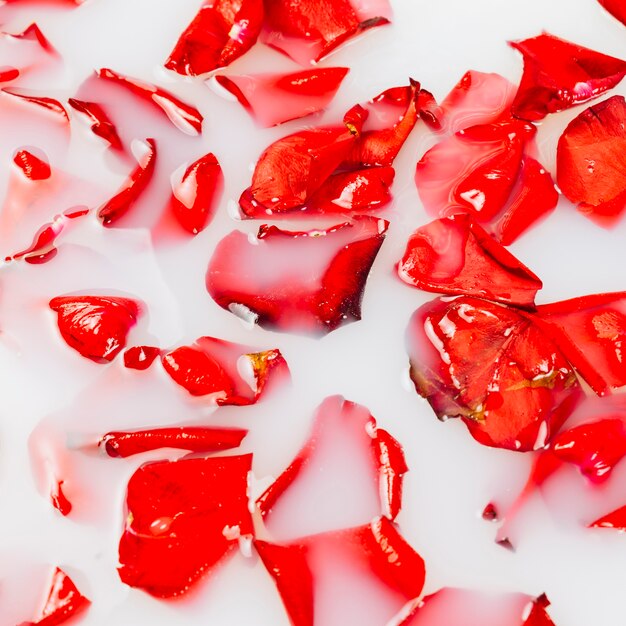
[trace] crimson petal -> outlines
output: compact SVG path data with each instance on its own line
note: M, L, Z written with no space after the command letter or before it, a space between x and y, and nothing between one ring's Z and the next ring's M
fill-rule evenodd
M617 530L621 532L626 532L626 505L613 511L589 524L589 528L609 528Z
M113 149L120 151L124 149L122 143L115 126L103 108L98 103L85 101L73 98L69 98L68 102L73 109L85 115L91 123L91 131L109 143Z
M247 482L252 460L251 455L212 458L192 458L171 462L165 461L145 464L136 471L129 481L126 498L128 513L125 529L119 544L120 579L128 585L139 588L156 597L166 598L184 594L195 583L236 547L239 538L253 533L252 521L248 507Z
M36 95L28 91L11 88L3 88L1 92L12 97L17 98L23 101L43 108L63 118L63 122L69 122L69 117L61 102L53 98Z
M331 67L306 70L288 74L269 74L216 76L217 83L233 94L238 100L262 126L269 127L306 116L324 109L334 97L349 69L341 67Z
M626 25L626 6L622 0L598 0L601 5L610 13L617 19L622 22L622 24Z
M110 457L119 457L124 458L145 452L165 448L174 448L199 453L214 452L238 447L248 431L243 429L184 426L127 432L115 431L104 434L99 443Z
M388 224L385 220L364 216L358 216L352 221L323 230L304 232L285 231L273 226L261 225L256 241L252 242L244 232L233 231L218 244L209 265L206 278L207 291L219 306L261 326L285 331L327 333L350 321L358 320L361 316L360 303L369 272L385 236Z
M377 626L388 622L407 601L421 594L425 573L423 560L406 542L388 519L383 517L374 519L369 525L307 537L296 542L282 545L259 541L255 542L259 555L273 578L294 626L311 626L316 623L331 626L353 623L363 626Z
M404 255L398 266L398 274L403 281L422 290L455 295L473 295L495 301L533 309L536 292L543 286L541 280L509 252L494 240L467 215L460 214L434 221L418 229L410 238Z
M159 348L150 346L135 346L128 349L124 352L124 364L126 368L138 370L147 370L157 357L161 354L161 350Z
M72 580L67 574L57 567L52 576L49 593L39 618L34 621L24 622L19 626L57 626L64 623L85 610L91 603L86 597L82 595Z
M417 392L427 399L438 418L461 417L476 440L485 445L521 451L533 450L544 446L572 412L580 398L581 390L572 368L548 335L521 312L484 300L462 296L454 299L438 299L423 306L415 312L408 328L408 341L412 378Z
M626 62L564 40L547 33L543 33L537 37L510 43L512 47L518 50L524 57L524 71L517 94L511 108L512 114L519 118L534 121L542 119L548 114L563 110L597 97L620 82L626 73Z
M25 149L21 149L16 152L13 158L14 163L21 169L25 177L33 181L49 179L51 175L51 169L46 156L42 153L38 156Z
M163 366L172 379L194 396L211 396L217 405L252 405L261 397L270 381L289 375L288 366L279 350L275 349L256 352L251 347L226 341L212 337L201 337L191 346L183 346L166 353L162 357ZM239 371L243 362L254 380L253 385L243 378Z
M49 304L50 308L58 314L57 323L62 336L68 345L85 357L100 363L110 362L125 347L127 333L136 322L141 310L138 302L125 298L110 296L66 296L53 298Z
M622 214L626 207L626 102L623 96L614 96L585 110L569 124L559 139L557 151L557 182L565 196L573 202L578 204L582 212L601 222L610 223Z
M389 23L391 11L387 0L382 0L372 5L373 12L357 0L353 2L346 0L305 0L295 3L289 0L265 0L265 29L260 36L262 41L286 54L302 65L307 66L321 59L346 40L369 28Z
M211 0L203 5L193 20L181 35L174 49L165 63L165 67L183 75L195 76L207 73L229 64L249 50L256 41L261 29L263 18L263 0Z
M170 208L173 214L184 229L194 235L204 230L213 217L216 209L216 205L223 189L223 175L221 167L217 159L211 152L198 159L187 167L180 181L172 185L172 195L170 201Z

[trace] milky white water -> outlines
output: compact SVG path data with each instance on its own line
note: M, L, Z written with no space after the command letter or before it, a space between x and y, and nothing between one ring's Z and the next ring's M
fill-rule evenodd
M109 430L188 422L249 427L241 451L253 453L258 492L287 466L306 438L315 409L326 396L338 393L365 406L404 446L409 466L399 523L403 535L426 560L428 593L445 586L548 595L556 626L622 626L626 619L626 538L618 533L584 530L584 524L626 502L626 467L618 467L608 486L592 491L573 471L547 485L545 501L535 496L515 520L515 554L493 543L497 528L479 515L489 500L511 502L524 481L529 459L515 453L484 448L472 440L460 422L439 423L427 404L414 394L408 376L403 334L412 311L431 297L403 285L392 273L411 231L429 220L419 202L413 181L415 162L435 140L420 123L396 160L395 201L383 214L392 223L365 290L362 320L318 339L251 329L212 301L204 288L204 275L213 247L233 227L255 234L259 222L235 223L228 208L248 185L254 161L270 141L308 125L335 122L349 106L414 77L440 100L468 69L499 72L517 83L522 60L504 41L536 35L541 29L615 56L626 57L626 30L593 0L527 0L523 2L443 0L428 2L393 0L393 26L375 29L336 52L323 63L352 68L327 114L260 131L239 104L222 98L202 83L183 80L159 67L198 8L200 0L91 0L74 11L22 10L23 20L9 24L16 33L35 19L67 64L61 73L33 75L33 83L51 96L67 99L94 68L105 67L158 83L199 108L205 117L203 139L195 140L162 122L173 152L164 155L147 206L164 206L169 182L163 173L212 150L225 170L225 193L215 221L198 237L153 247L147 230L105 229L89 217L72 229L55 259L44 265L13 264L0 272L0 626L12 626L34 615L43 588L40 564L61 565L94 604L79 622L85 626L140 625L284 626L288 623L272 581L256 557L232 559L198 585L187 601L164 603L123 585L116 574L117 546L123 521L123 497L127 479L141 462L160 455L123 460L98 457L87 445ZM54 296L76 292L125 294L145 301L148 313L130 334L130 343L169 347L207 334L264 348L279 347L290 365L294 384L251 407L210 409L168 380L158 364L144 373L124 369L120 358L106 368L82 358L63 343L46 302ZM512 251L545 281L538 302L626 288L626 220L609 232L596 227L562 201L555 214L512 246ZM133 164L115 158L99 139L74 131L67 157L55 138L30 132L17 143L41 147L54 165L112 191L121 184ZM35 428L77 449L69 454L77 505L76 514L63 519L38 492L28 456L28 439ZM259 45L230 67L233 73L296 71L298 67L283 56ZM537 137L542 163L553 172L557 138L580 108L548 117ZM313 511L303 505L302 514L320 516L319 528L308 520L296 520L299 529L321 529L329 518L321 505ZM15 145L15 127L0 137L0 145ZM358 598L364 588L356 583L345 587ZM6 185L9 177L3 167L0 183ZM626 84L614 91L626 94Z

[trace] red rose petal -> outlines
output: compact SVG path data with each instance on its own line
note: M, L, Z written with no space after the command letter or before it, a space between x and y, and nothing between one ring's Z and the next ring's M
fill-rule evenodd
M223 190L223 176L221 167L217 159L212 153L208 153L187 167L180 181L172 184L172 196L170 200L170 208L173 214L184 229L192 234L197 234L204 230L213 217L215 212L217 203Z
M124 216L139 199L149 184L154 173L157 153L155 140L148 139L140 145L142 153L138 160L137 166L130 175L128 179L118 192L96 211L99 218L104 226L111 226Z
M511 108L512 114L517 117L532 121L543 119L547 114L557 112L587 101L598 96L619 83L626 74L626 62L561 39L547 33L543 33L537 37L509 43L524 56L524 71L517 94Z
M57 626L64 623L75 616L87 609L91 602L84 596L80 592L69 576L59 568L57 567L52 576L49 593L39 618L33 621L25 622L20 626Z
M209 265L206 278L207 289L212 298L223 308L267 328L276 328L284 331L326 333L361 317L360 304L367 277L384 238L388 224L385 220L359 215L352 221L323 230L304 232L285 231L273 226L261 226L256 241L251 242L247 235L239 231L233 231L218 244Z
M324 109L334 97L349 69L340 67L310 69L288 74L268 74L216 76L215 80L223 87L233 94L255 119L264 127L269 127L306 116Z
M66 343L85 357L100 363L110 362L125 347L127 333L136 322L141 310L137 302L129 299L111 296L66 296L53 298L49 304L50 308L58 314L57 323L62 336Z
M262 26L263 16L263 0L214 0L204 4L193 20L181 35L173 51L165 63L165 67L183 75L195 76L207 73L229 64L249 50L256 41Z
M550 338L526 317L515 310L484 300L461 296L454 299L437 299L417 310L409 324L408 341L411 366L411 377L419 394L426 398L439 418L461 417L476 440L485 445L523 451L533 450L544 446L572 412L580 397L581 391L573 370Z
M160 348L151 346L134 346L126 350L123 355L124 365L127 368L143 371L149 368L157 357L161 354Z
M326 399L317 410L311 432L305 444L290 465L261 496L257 503L269 529L275 536L290 537L318 532L358 523L364 519L370 519L381 512L393 520L401 509L403 475L408 471L401 446L388 432L377 428L375 419L365 407L346 401L340 396L333 396ZM351 494L351 512L344 511L341 504L347 493Z
M623 96L614 96L587 109L571 121L559 139L557 151L557 182L565 196L574 203L579 204L581 211L602 223L610 224L626 210L626 102Z
M626 25L626 6L622 0L598 0L601 5L610 13L617 19L622 22L622 24Z
M591 523L588 527L593 528L609 528L617 530L621 532L626 532L626 506L623 506L600 518Z
M0 69L0 82L10 82L21 76L25 76L37 71L40 75L51 69L51 61L57 61L58 57L56 51L40 29L37 24L33 23L20 33L14 33L0 32L0 58L12 58L17 67L5 66Z
M256 542L257 549L268 571L273 577L294 626L359 624L359 626L379 626L388 622L408 600L420 595L424 582L424 564L422 559L404 540L390 521L384 518L377 518L367 525L351 529L311 536L286 545L277 545L266 542Z
M610 388L617 388L626 385L626 364L622 357L623 351L626 344L626 292L591 295L539 306L537 310L539 321L547 325L548 332L568 360L599 396L609 392Z
M51 169L46 156L41 152L39 157L28 150L22 149L14 153L13 161L22 171L25 177L31 180L44 180L50 178L51 174Z
M8 66L0 66L0 82L9 82L15 79L20 76L20 71L16 68Z
M373 4L374 13L365 6L363 2L351 2L347 0L303 0L297 3L286 0L265 1L265 28L261 35L262 41L286 54L303 66L309 66L328 54L334 49L348 39L367 29L389 23L391 12L388 2L384 0Z
M98 78L112 82L123 87L144 100L159 108L178 129L187 134L196 135L201 133L203 117L196 108L183 102L172 94L152 84L119 74L108 68L103 68L97 71Z
M207 453L230 449L238 447L248 431L243 429L183 426L179 427L163 428L130 432L122 432L116 431L105 434L99 443L110 457L119 457L124 458L145 452L165 448L174 448L199 453Z
M119 545L120 579L128 585L139 588L156 597L166 598L184 594L195 583L237 546L238 537L253 534L252 520L248 509L247 480L251 465L251 455L212 458L197 458L149 463L139 468L130 479L126 499L128 514L126 526Z
M536 292L542 288L542 281L510 253L493 239L467 215L460 214L434 221L418 229L410 238L403 258L398 265L398 275L405 282L422 290L455 295L471 295L533 309Z
M41 107L57 115L65 122L69 122L69 117L61 102L53 98L36 95L28 91L11 88L3 88L1 92L12 97L17 98L27 103Z
M109 143L113 149L120 151L124 149L122 143L115 126L103 108L98 103L85 101L73 98L69 98L68 102L73 109L85 115L91 124L91 131Z
M283 212L302 206L323 184L348 155L357 135L344 126L334 127L317 128L298 132L280 139L269 146L260 157L254 171L250 188L243 192L239 202L244 215L251 217L257 217L262 215L266 218L274 213Z
M626 426L623 419L618 416L580 425L560 433L554 438L551 445L553 452L560 460L577 465L584 476L596 484L607 480L613 468L620 460L626 456Z
M201 337L191 346L182 346L163 355L162 360L164 368L174 381L195 396L211 396L217 405L253 405L261 396L270 382L289 375L289 369L280 351L276 349L256 352L251 347L211 337ZM241 372L242 366L246 369L252 381L242 376Z

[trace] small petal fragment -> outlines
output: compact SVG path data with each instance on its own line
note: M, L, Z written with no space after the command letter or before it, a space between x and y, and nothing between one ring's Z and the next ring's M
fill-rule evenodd
M454 299L438 299L418 309L411 320L407 336L411 367L411 377L419 394L427 399L439 418L461 417L475 439L484 445L520 451L527 451L543 447L571 414L581 396L581 389L572 368L548 335L544 333L527 317L518 311L484 300L462 296Z
M207 290L218 305L264 327L292 332L327 333L350 321L358 320L361 316L360 306L362 295L369 272L385 236L388 224L385 220L360 215L352 221L323 230L303 232L284 231L274 226L262 225L255 241L239 231L233 231L219 243L210 262L206 278Z
M617 530L621 532L626 532L626 506L623 506L600 518L589 524L589 528L609 528Z
M51 169L46 157L41 151L39 156L34 154L30 151L25 149L21 149L14 154L13 161L22 171L25 177L34 181L50 179L51 173Z
M601 223L610 225L626 210L626 102L623 96L614 96L585 110L569 124L559 139L557 151L557 182L565 196L574 203L578 204L580 211Z
M170 200L170 209L182 227L191 234L197 234L206 228L214 216L215 210L223 189L223 175L221 167L215 155L208 153L191 164L186 169L180 181L172 182L172 196Z
M269 127L306 116L324 109L332 100L349 70L341 67L311 69L289 74L267 74L216 76L217 83L233 94L238 100L262 126Z
M120 151L124 150L122 142L113 123L102 106L97 103L70 98L68 102L73 109L85 115L91 123L91 131L109 143L113 149Z
M144 370L148 369L157 357L161 354L161 350L159 348L150 346L135 346L128 349L124 352L124 365L126 368L138 370Z
M531 121L542 120L546 115L563 110L597 97L620 82L626 74L626 62L621 60L564 40L547 33L543 33L537 37L510 43L512 47L518 50L524 57L524 72L511 111L515 117Z
M446 218L436 220L418 229L410 238L403 258L398 265L398 275L406 283L426 291L455 295L470 295L532 309L536 293L542 286L540 279L504 248L490 237L486 232L467 215L459 214Z
M162 598L174 597L184 594L204 575L238 545L238 537L253 534L253 528L248 505L247 486L248 474L251 468L251 455L211 458L191 458L173 462L163 461L144 465L135 472L129 481L126 499L128 514L126 526L119 545L120 578L127 585L141 589L154 596Z
M57 323L62 336L68 345L85 357L100 363L111 362L124 347L129 330L136 322L141 310L138 302L127 298L96 296L67 296L53 298L48 305L58 316Z
M198 76L228 65L249 50L256 41L261 30L263 18L263 0L211 0L203 5L198 13L180 37L174 49L165 63L165 67L183 75Z
M238 447L248 431L243 429L233 428L218 428L185 426L126 432L110 432L104 435L98 444L104 449L108 456L124 458L145 452L165 448L173 448L198 453L207 453L230 449Z

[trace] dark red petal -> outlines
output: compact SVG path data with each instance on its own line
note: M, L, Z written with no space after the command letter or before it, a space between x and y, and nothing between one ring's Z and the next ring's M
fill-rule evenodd
M411 80L410 86L391 88L380 94L362 107L368 114L361 133L344 165L354 167L391 166L393 162L418 120L420 112L420 99L421 91L419 82Z
M309 437L293 461L256 502L273 536L290 537L356 523L381 513L393 520L400 511L402 500L402 479L408 470L400 444L386 431L377 428L376 420L365 407L345 400L340 396L333 396L326 399L317 410ZM342 516L342 522L337 522L338 512L322 514L334 505L339 507L346 493L352 493L352 511ZM304 523L305 530L297 529L302 525L293 520L304 516L309 517Z
M49 592L40 616L36 620L29 622L25 622L20 626L57 626L64 623L88 608L91 603L87 598L82 595L68 575L57 567L53 573Z
M563 193L568 199L579 205L582 212L599 221L609 224L623 213L626 208L626 102L623 96L614 96L587 109L571 121L559 139L557 151L557 182Z
M221 307L262 326L286 331L326 333L361 317L360 304L367 277L384 238L388 225L387 221L372 217L358 216L352 221L323 230L304 232L285 231L273 226L261 226L256 242L251 242L246 234L236 230L225 237L216 248L207 270L206 283L210 295Z
M268 571L273 577L294 626L357 624L361 626L379 626L389 621L407 601L420 595L424 582L424 564L422 559L404 540L390 521L384 518L377 518L367 525L351 529L311 536L287 545L277 545L266 542L257 542L257 549Z
M533 309L536 292L542 288L542 281L508 251L495 241L467 215L459 214L446 218L436 220L418 229L410 238L403 258L398 265L398 274L403 281L422 290L453 295L471 295Z
M537 37L509 43L524 56L524 70L520 85L511 108L513 116L532 121L543 119L547 114L563 110L597 97L620 82L626 73L626 62L561 39L547 33L543 33Z
M208 153L187 167L180 181L172 182L172 196L170 200L170 209L182 227L194 235L204 230L215 214L216 207L223 190L223 175L221 167L217 159L212 153Z
M128 514L126 526L119 545L120 579L129 586L139 588L156 597L172 597L186 593L196 582L237 546L238 538L254 533L248 505L247 482L251 464L251 455L225 457L184 459L174 462L163 461L144 465L135 472L129 481L126 499Z
M588 525L592 528L611 528L622 532L626 532L626 505L600 518Z
M54 48L36 23L31 23L23 32L16 34L7 35L15 39L31 40L36 42L42 49L51 54L57 54Z
M195 76L207 73L229 64L249 50L256 41L262 27L263 15L263 0L214 0L203 5L198 13L180 37L174 49L165 63L165 67L183 75Z
M328 54L335 48L348 39L369 28L389 23L391 11L387 0L383 0L372 5L374 13L361 6L361 2L345 0L305 0L295 3L289 0L265 0L265 29L261 35L263 42L285 53L303 66L309 66Z
M44 180L50 178L51 174L51 169L46 156L42 153L38 156L27 150L21 149L14 154L13 161L21 170L26 178L33 180Z
M543 594L533 600L530 609L530 613L521 626L555 626L548 613L546 608L551 604L545 594Z
M164 367L173 380L195 396L210 396L219 405L247 405L255 403L261 396L271 380L290 376L287 364L279 350L275 349L256 352L251 347L207 336L199 338L192 346L183 346L163 355L162 360ZM242 369L251 374L254 385L241 375Z
M442 127L449 132L454 133L472 126L494 123L509 115L509 110L515 94L515 86L502 76L494 73L484 73L470 70L461 79L441 103L441 117Z
M0 66L0 82L9 82L20 76L20 71L16 68L8 66Z
M306 116L324 109L334 97L349 69L341 67L311 69L289 74L268 74L216 76L216 81L235 96L238 100L262 126L269 127Z
M488 301L462 296L455 299L437 299L417 310L408 326L408 341L412 379L419 394L426 398L439 418L461 417L476 440L485 445L523 451L533 450L544 446L572 412L582 393L573 370L550 338L521 313Z
M117 73L107 68L101 68L97 73L98 78L111 81L127 89L134 94L158 107L178 129L188 134L196 135L201 133L203 117L196 108L185 103L172 94L152 84Z
M163 428L130 432L110 432L104 435L99 443L110 457L117 457L126 458L133 455L163 448L171 448L185 450L198 453L207 453L230 449L238 447L248 431L244 429L184 426L180 427Z
M357 136L344 126L306 130L285 137L271 144L260 157L256 165L250 188L243 192L239 202L244 215L253 217L262 215L267 218L276 212L286 211L302 206L322 185L348 155Z
M126 298L97 296L67 296L53 298L49 304L50 308L58 314L57 323L62 336L68 345L85 357L101 363L112 361L125 346L127 333L136 322L141 310L138 302Z
M610 13L617 19L622 22L622 24L626 25L626 4L624 4L623 0L598 0L601 5Z
M157 153L155 140L146 138L145 144L141 144L142 153L138 160L138 164L125 183L116 194L97 210L97 215L104 226L111 226L124 216L141 196L149 184L154 173Z
M596 484L606 480L617 463L626 456L626 426L623 419L619 417L605 418L595 422L583 424L560 433L553 439L552 444L553 453L561 460L578 466L582 474Z
M62 118L64 122L69 122L69 117L61 102L53 98L35 95L29 92L22 90L3 88L2 92L8 95L19 99L23 101L43 108L54 113Z
M160 348L149 346L135 346L127 349L124 353L124 366L131 369L142 370L148 369L161 352Z
M97 103L70 98L68 102L73 109L85 115L91 124L91 131L96 135L108 142L112 148L120 151L124 149L122 143L115 126L103 108Z
M565 356L597 394L604 395L611 388L617 388L626 385L626 363L623 358L624 349L626 345L626 291L606 294L591 295L539 306L537 310L540 320L547 325L548 331Z

